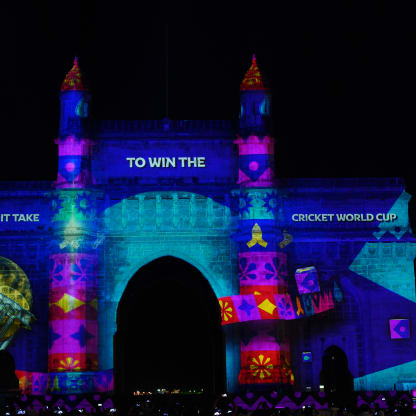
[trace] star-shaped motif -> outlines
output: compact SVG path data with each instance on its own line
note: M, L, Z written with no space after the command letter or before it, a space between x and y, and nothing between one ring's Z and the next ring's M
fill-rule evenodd
M55 332L54 331L52 326L49 326L48 333L48 349L50 350L57 339L61 338L61 335Z
M92 335L89 333L87 331L84 325L81 325L79 328L78 332L75 333L71 335L71 337L79 341L81 347L85 347L85 346L89 339L94 338L94 335Z
M247 315L250 316L251 312L252 309L256 307L246 301L244 298L240 306L239 305L239 309L245 312L246 312Z

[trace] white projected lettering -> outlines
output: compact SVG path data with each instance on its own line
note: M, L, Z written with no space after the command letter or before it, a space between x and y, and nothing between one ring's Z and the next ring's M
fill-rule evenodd
M0 222L39 222L39 215L41 214L36 214L32 213L32 214L11 213L10 213L0 213Z
M184 168L205 168L205 157L149 157L145 158L141 157L126 157L126 160L128 163L129 168L135 168L133 167L142 168L146 167L155 168L177 168L175 167Z
M375 214L369 213L296 213L291 216L292 221L297 222L370 222L374 221L385 222L393 222L398 218L397 214L393 213L379 213Z

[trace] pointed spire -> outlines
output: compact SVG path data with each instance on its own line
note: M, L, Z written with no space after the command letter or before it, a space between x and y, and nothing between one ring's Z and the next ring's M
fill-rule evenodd
M78 57L75 57L74 60L73 65L71 69L67 74L61 86L61 91L88 91L83 81L81 72L78 63Z
M262 76L258 67L255 54L253 54L252 63L249 69L246 73L243 80L240 85L240 91L251 90L268 90L263 84Z

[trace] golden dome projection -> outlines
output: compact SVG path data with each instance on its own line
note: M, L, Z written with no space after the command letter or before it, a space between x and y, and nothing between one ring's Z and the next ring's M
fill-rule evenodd
M29 281L23 270L16 264L12 261L6 258L0 256L0 350L5 349L21 325L26 329L30 329L30 323L36 317L29 311L32 304L32 294Z

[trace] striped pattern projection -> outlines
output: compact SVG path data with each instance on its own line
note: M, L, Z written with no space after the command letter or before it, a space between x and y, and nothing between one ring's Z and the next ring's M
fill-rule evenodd
M86 392L95 390L92 375L98 368L97 276L97 256L87 236L94 226L95 211L93 202L89 195L88 188L93 183L90 167L93 143L87 136L83 121L88 115L88 93L83 85L77 59L61 87L61 112L59 137L55 142L58 146L59 163L56 187L53 223L58 244L50 256L48 367L50 388L63 393L80 389Z
M16 370L16 374L18 378L20 390L26 395L33 395L37 396L49 393L58 394L82 394L89 391L98 392L106 392L114 390L114 384L113 371L111 370L92 372L71 372L45 373Z
M318 314L333 309L335 305L339 300L334 296L334 289L327 289L319 293L296 296L287 293L281 294L276 294L272 291L266 291L265 287L262 292L258 292L253 294L228 296L220 298L219 302L221 310L222 321L222 325L232 324L238 322L244 322L262 320L291 320L298 319Z
M58 153L59 159L57 180L55 184L57 188L83 188L93 183L91 172L91 158L93 145L93 141L87 137L85 120L88 116L88 109L90 96L82 79L82 75L80 71L77 58L75 58L73 67L68 73L62 84L60 96L61 105L59 135L55 142L58 146Z
M240 135L234 143L238 145L239 157L239 227L235 238L239 244L239 266L240 294L219 299L223 325L238 322L256 321L244 327L240 350L241 366L239 377L239 384L261 384L265 383L294 384L294 378L290 366L289 340L285 334L283 322L275 323L271 320L292 320L316 314L334 308L334 301L342 300L341 290L335 284L333 289L320 291L317 271L313 266L297 270L295 278L298 288L298 294L288 294L288 279L286 247L294 238L285 230L281 230L278 223L281 206L274 176L274 139L267 134L270 117L270 92L264 85L254 56L253 62L240 87L241 96Z
M239 258L240 295L220 299L223 320L223 324L253 320L288 319L295 319L295 310L287 293L287 255L277 248L282 236L276 226L276 215L278 211L277 193L274 187L274 141L272 137L251 135L245 139L240 137L235 141L239 150L239 173L238 184L240 185ZM239 384L288 383L293 383L294 379L290 367L289 343L285 340L278 341L272 334L277 330L271 321L261 333L255 331L248 339L242 340L240 350L241 369L239 376ZM287 309L288 301L291 306Z
M60 188L82 188L93 183L94 181L91 174L90 158L92 151L93 144L91 140L84 138L78 138L72 135L63 139L61 138L56 139L55 143L58 145L59 152L58 173L55 185Z
M274 185L275 174L274 173L274 139L268 136L260 137L252 135L245 139L239 137L233 142L239 146L239 171L238 184L245 187L270 187Z
M239 384L256 384L264 382L273 383L289 383L293 382L293 375L290 369L289 364L290 359L289 352L289 346L288 342L280 342L277 347L276 338L269 333L270 328L257 331L256 335L250 337L246 342L243 338L241 345L241 362L247 364L242 367L239 376Z
M53 254L50 258L51 263L50 276L49 303L49 338L48 371L97 371L97 287L96 270L97 260L95 255L76 253Z

